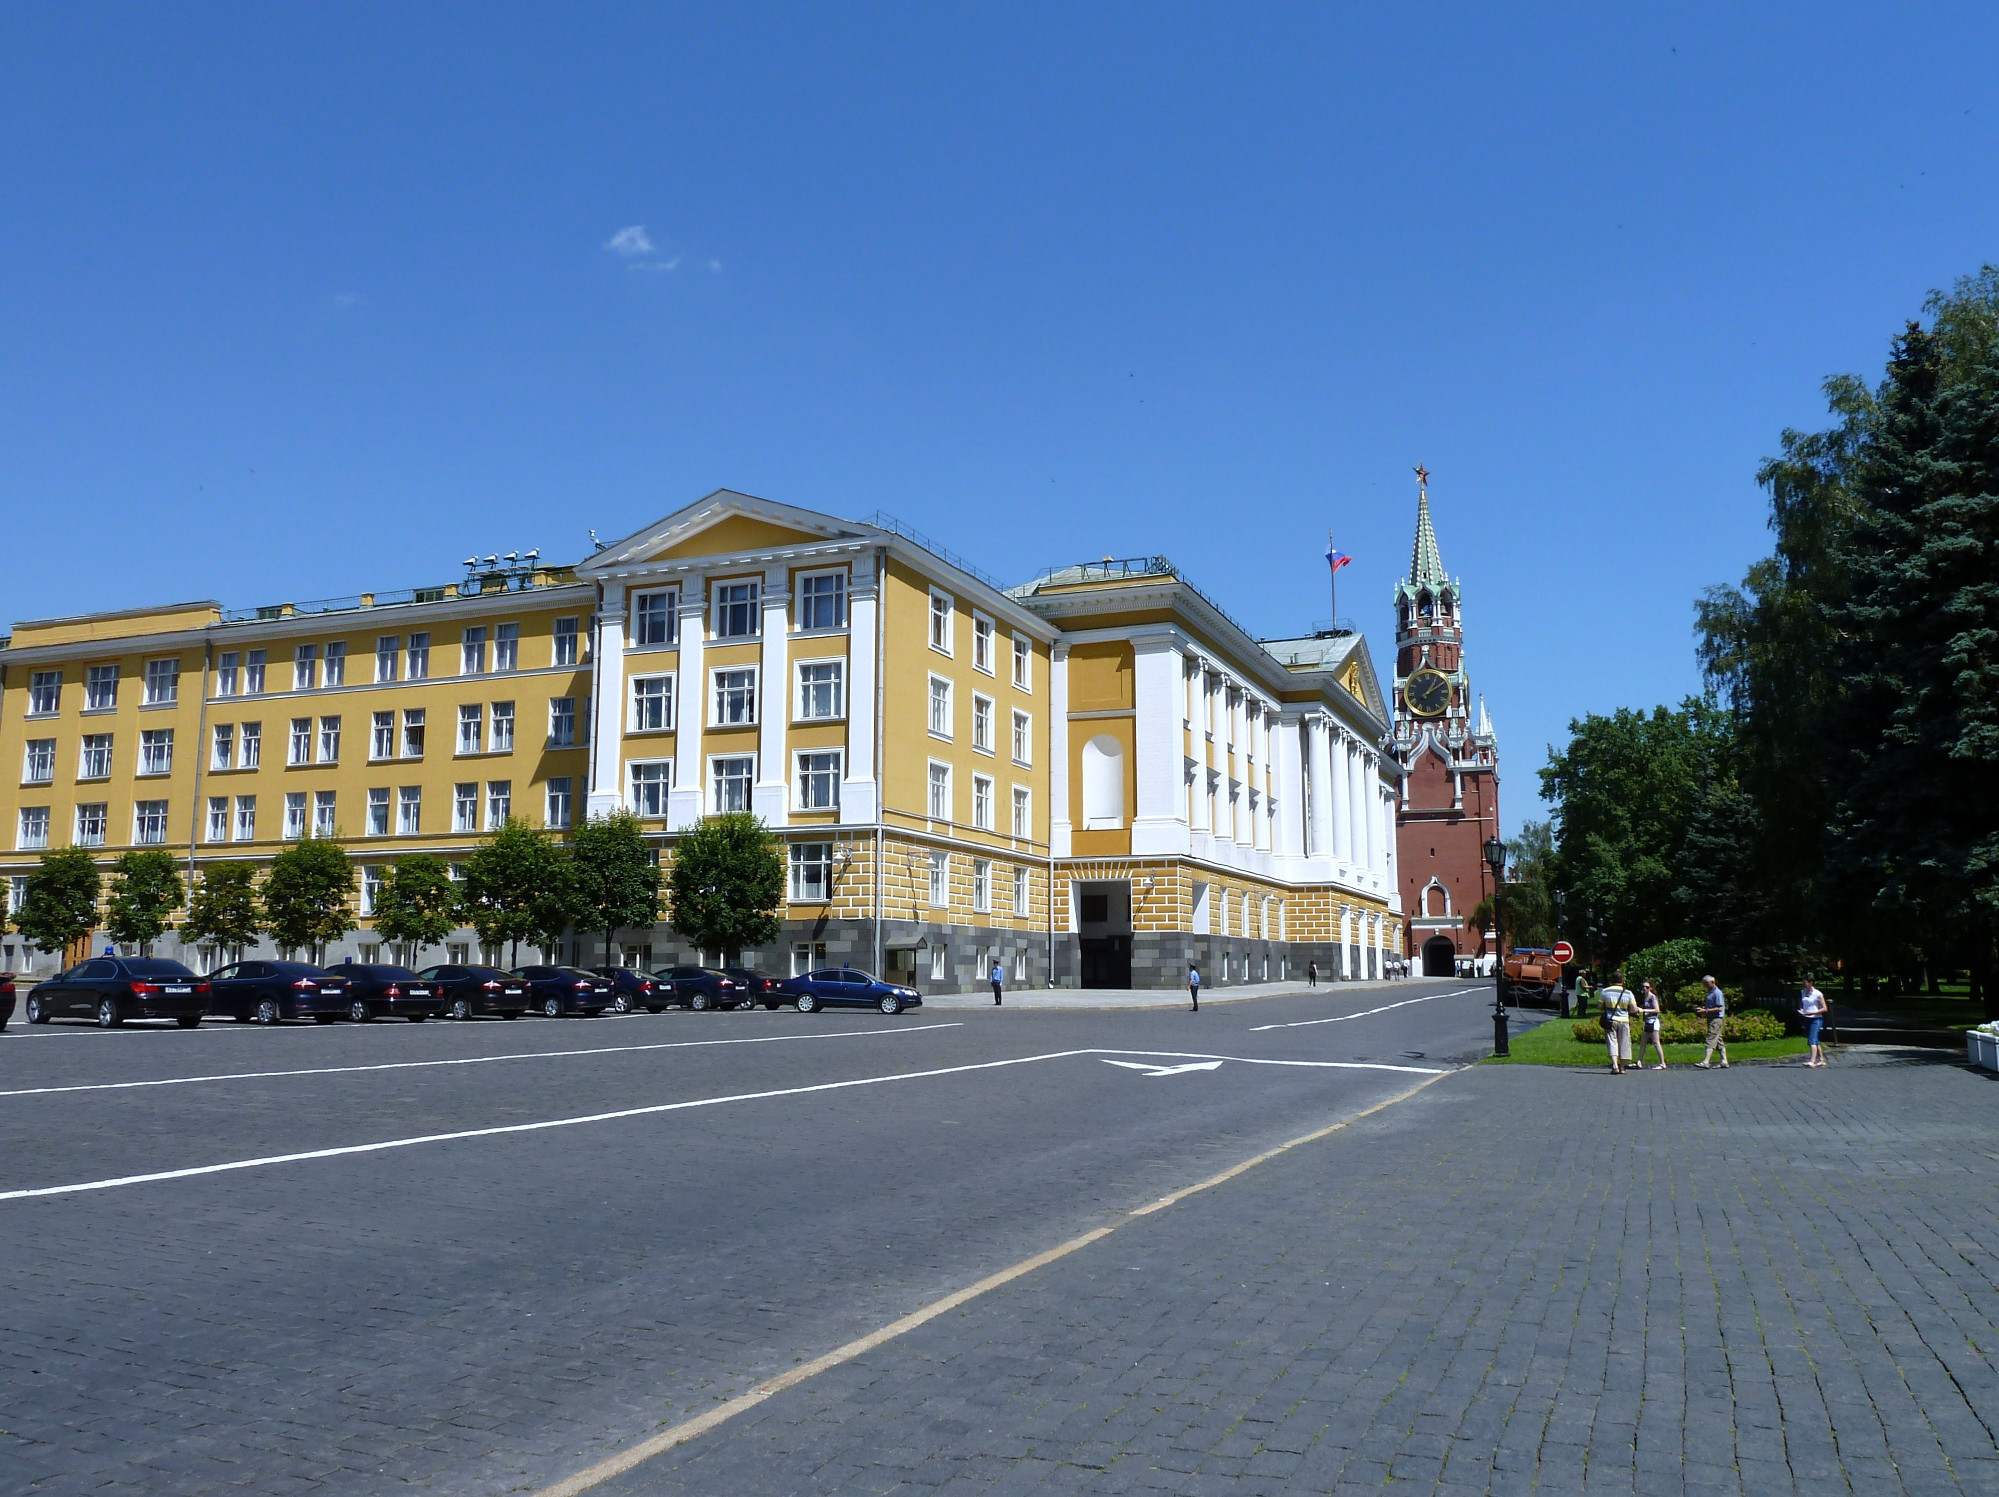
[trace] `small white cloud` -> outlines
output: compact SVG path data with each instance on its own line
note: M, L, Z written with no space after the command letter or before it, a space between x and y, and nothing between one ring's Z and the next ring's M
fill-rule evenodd
M710 259L707 263L707 267L713 272L720 273L723 267L721 261L714 259Z
M655 248L643 225L633 225L617 231L606 243L604 247L615 254L628 257L654 254Z

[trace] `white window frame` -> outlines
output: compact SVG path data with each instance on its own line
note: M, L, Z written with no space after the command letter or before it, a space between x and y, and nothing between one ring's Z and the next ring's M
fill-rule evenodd
M346 656L346 641L330 641L325 644L322 651L323 663L322 680L325 687L332 688L344 686L344 679Z
M174 740L174 730L170 729L142 730L140 734L140 760L135 774L144 777L157 777L170 775L172 771Z
M340 715L324 715L318 718L318 729L316 737L316 764L338 764L341 745L342 720Z
M295 766L310 764L313 741L313 720L310 716L290 718L287 746L287 766Z
M304 837L309 820L308 794L303 791L284 792L284 804L282 828L283 840L298 840Z
M951 822L953 805L952 765L946 761L929 759L926 777L926 807L929 820ZM940 796L940 769L942 798L944 810L941 815L937 809Z
M238 696L240 675L241 653L236 651L225 651L218 655L215 694L217 698Z
M577 727L579 719L574 696L548 698L548 722L547 743L550 748L564 748L576 746L579 741ZM565 737L557 734L557 703L567 703L568 732Z
M135 846L165 846L168 840L169 802L164 799L135 801L133 809L133 830L132 841Z
M427 742L427 708L403 709L398 758L411 760L422 760ZM411 737L414 729L415 737Z
M794 754L794 809L800 811L831 811L837 813L840 807L840 786L844 771L844 751L836 748L798 749ZM812 804L807 794L808 782L810 778L819 778L827 782L829 793L825 804ZM806 760L822 758L831 760L830 770L807 770Z
M28 717L50 717L59 715L62 680L62 672L58 670L34 671L30 676Z
M395 682L399 676L399 659L401 647L401 638L398 634L377 637L375 653L375 680L378 684Z
M1011 714L1012 731L1011 756L1013 764L1024 768L1032 766L1032 714L1020 709L1014 709Z
M464 626L461 631L461 676L483 676L489 674L487 648L489 633L487 626Z
M1013 871L1013 912L1017 917L1026 918L1031 914L1031 871L1024 867L1015 867Z
M729 753L708 756L707 773L705 778L704 793L709 802L710 814L723 814L728 808L723 805L722 783L719 774L721 765L741 762L749 767L743 779L742 805L737 810L752 811L756 768L755 754Z
M645 819L663 819L669 815L669 798L674 782L674 760L670 758L627 760L625 782L627 808L635 815ZM648 771L645 789L657 791L657 809L649 809L643 805L640 770ZM656 775L658 782L656 786L651 782Z
M833 842L795 842L790 845L788 859L788 901L794 903L823 904L831 902L835 862ZM816 881L818 892L810 892ZM809 876L816 871L816 880ZM819 856L808 856L816 852Z
M108 802L103 802L77 803L74 810L74 844L85 847L100 847L105 845L108 834ZM161 802L148 802L157 806Z
M337 835L337 792L329 789L313 791L313 821L314 835L320 837Z
M391 830L391 793L389 787L369 787L367 793L367 804L364 826L364 836L388 836Z
M293 691L315 690L317 683L318 657L316 644L300 644L295 647Z
M793 662L793 722L842 721L846 716L845 671L846 661L844 657L824 657L811 659L801 659ZM823 714L808 712L808 691L818 688L816 683L809 687L804 675L807 669L821 669L830 667L834 673L832 687L834 710Z
M950 897L949 879L950 871L950 853L942 851L931 851L930 856L928 902L931 908L949 909Z
M627 634L630 649L664 649L677 648L679 631L681 590L677 587L636 590L630 595L627 612ZM642 609L642 601L663 600L663 606L655 612L665 625L664 638L656 640L642 639L641 622L656 622L651 611Z
M520 624L510 621L495 624L493 636L493 673L510 673L519 670Z
M1031 637L1015 632L1012 636L1013 660L1013 685L1020 690L1032 690L1032 642Z
M491 702L489 737L489 752L497 754L514 752L516 742L516 706L513 701Z
M973 783L973 817L972 824L977 830L994 831L994 797L995 781L991 775L974 773L972 777Z
M391 709L374 711L371 715L370 759L376 761L395 758L396 736L395 711Z
M1032 830L1031 791L1029 787L1015 784L1012 788L1011 800L1012 836L1018 840L1033 841Z
M760 638L763 584L761 576L750 578L725 578L710 582L709 635L714 640L747 640ZM724 634L720 627L725 608L745 606L743 600L725 599L725 591L747 587L750 595L747 600L749 628L745 633Z
M485 783L484 810L486 832L494 832L502 829L512 813L512 781L508 780L490 780Z
M56 739L28 739L24 745L22 780L23 784L52 784L55 776Z
M997 629L995 619L974 609L972 613L973 637L972 665L976 671L996 679L996 653Z
M82 735L80 739L77 777L79 781L96 781L110 779L112 772L114 746L112 733ZM93 759L101 755L101 764L93 764Z
M48 848L51 819L50 806L30 807L24 806L18 809L16 844L17 850L28 851L44 850Z
M485 739L485 709L483 703L460 703L457 707L456 721L455 756L474 755L482 753Z
M422 786L398 786L396 827L398 836L421 835Z
M676 730L676 715L678 699L677 671L640 673L631 677L628 699L628 731L635 733L671 732ZM658 699L662 709L660 723L645 722L641 708L649 699L641 693L641 686L659 685Z
M946 741L952 741L954 721L954 682L948 677L930 673L926 690L926 724L930 736ZM940 685L942 689L942 718L944 726L940 729L937 725L939 714L937 708Z
M996 703L992 697L975 691L973 695L972 734L972 746L975 752L991 756L995 754L994 736Z
M479 781L469 782L454 782L452 829L454 833L472 833L478 830L481 798Z
M972 862L973 878L972 906L975 913L991 913L992 864L990 859L974 858Z
M106 712L115 710L120 671L116 664L86 667L84 712Z
M755 663L710 667L708 700L709 716L708 726L716 728L754 726L761 722L761 667ZM728 720L723 717L722 676L747 674L747 716ZM746 689L732 686L731 691Z
M261 721L239 723L239 767L245 769L259 769L261 762Z
M429 671L431 636L430 631L417 631L409 634L405 660L406 664L405 673L406 679L412 681L430 679Z
M798 572L793 577L793 627L796 632L807 634L831 634L844 631L848 628L851 585L847 567L839 567ZM837 583L837 622L830 624L808 624L805 617L808 600L806 583L832 577Z
M225 795L208 797L208 812L205 841L212 844L229 841L230 821L230 798Z
M946 656L954 655L954 642L956 603L954 595L932 586L929 590L929 599L926 620L926 639L930 648Z
M177 703L181 662L178 657L146 660L144 668L142 700L143 705L163 705Z
M359 914L365 918L373 917L385 881L383 865L364 865L360 869L359 892Z
M257 797L253 794L235 796L231 841L255 841L255 829Z

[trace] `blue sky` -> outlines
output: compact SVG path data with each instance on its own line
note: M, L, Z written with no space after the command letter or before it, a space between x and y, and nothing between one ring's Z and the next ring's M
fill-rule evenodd
M1387 664L1390 586L1409 561L1416 462L1428 464L1444 560L1466 583L1469 663L1500 727L1509 825L1536 811L1534 772L1573 714L1672 699L1694 688L1690 603L1705 584L1734 579L1767 542L1754 471L1785 427L1819 424L1825 374L1880 371L1888 339L1930 290L1999 257L1999 147L1991 82L1999 19L1992 7L1206 7L1154 6L12 6L0 21L0 489L5 493L3 619L211 595L237 606L452 579L464 555L530 547L569 560L720 485L851 516L885 508L1011 581L1078 558L1163 552L1257 633L1288 633L1326 616L1325 531L1355 556L1340 594Z

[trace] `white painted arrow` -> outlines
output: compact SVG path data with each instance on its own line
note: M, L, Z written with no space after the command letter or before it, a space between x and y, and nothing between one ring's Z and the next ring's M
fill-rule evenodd
M1124 1068L1137 1070L1149 1077L1160 1077L1178 1075L1192 1072L1217 1070L1223 1063L1220 1059L1173 1066L1155 1066L1137 1062L1106 1059L1105 1063Z

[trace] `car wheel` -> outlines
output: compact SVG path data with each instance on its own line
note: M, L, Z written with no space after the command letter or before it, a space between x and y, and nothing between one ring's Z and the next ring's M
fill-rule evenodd
M450 1008L450 1016L455 1020L469 1020L471 1016L471 1009L468 1001L462 998L454 1001Z
M421 1012L413 1012L407 1016L410 1023L423 1023L428 1016Z
M543 1008L544 1015L549 1018L559 1018L562 1013L562 1007L561 1000L557 997L550 997L544 1001Z
M369 1022L372 1016L367 1004L362 1000L356 999L351 1004L347 1015L351 1021L357 1023L364 1023Z
M818 999L812 994L800 994L796 1000L797 1010L801 1013L813 1013L819 1006Z
M899 996L894 994L888 994L881 997L878 1003L879 1011L885 1015L894 1015L900 1013L902 1006L902 1002Z
M631 1012L632 1004L627 994L619 993L614 998L611 1004L612 1011L619 1014L625 1014Z
M26 1022L32 1025L48 1024L49 1018L38 995L30 995L26 1001L25 1014Z
M259 1001L254 1015L256 1023L264 1025L275 1025L281 1021L277 1003L272 999L266 998Z
M696 1011L705 1011L712 1005L709 995L704 992L697 992L690 997L689 1006Z
M200 1026L202 1015L180 1015L175 1017L178 1026L184 1029L192 1029Z
M100 1028L119 1027L122 1022L114 1000L108 998L100 1001L97 1011L97 1022Z

